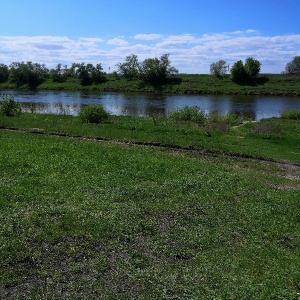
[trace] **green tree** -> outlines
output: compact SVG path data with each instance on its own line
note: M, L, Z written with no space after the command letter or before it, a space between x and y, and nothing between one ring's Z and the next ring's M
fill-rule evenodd
M92 64L91 64L79 63L81 64L72 65L72 66L75 70L75 74L77 74L78 78L79 78L82 85L89 85L93 83L93 82L98 83L100 83L103 79L103 75L102 68L101 64L97 64L95 68Z
M137 55L131 54L133 55L127 56L126 55L126 59L124 63L121 63L117 64L118 69L118 73L119 73L126 78L131 79L132 79L138 76L138 74L139 64Z
M63 79L65 79L63 75L64 75L64 72L62 68L62 64L60 63L58 64L57 65L55 69L51 69L50 71L50 75L51 77L54 82L61 82L65 80Z
M91 73L91 75L93 82L97 84L102 82L104 79L103 69L101 65L102 64L96 64L96 66L92 68Z
M261 63L257 60L251 57L250 57L246 59L245 64L245 70L249 77L253 79L254 78L258 75L260 71Z
M178 71L175 67L171 66L171 63L169 59L169 54L165 54L160 57L160 59L156 58L150 58L146 59L140 64L139 69L139 75L142 80L147 83L155 85L159 85L164 83L168 75L170 75L178 73Z
M291 62L290 60L289 64L288 62L285 69L286 71L286 73L291 74L300 74L300 56L295 56Z
M210 65L210 73L218 77L225 75L227 71L227 65L225 61L223 60L219 60L219 61Z
M10 65L9 76L9 80L12 82L17 84L18 86L23 85L27 85L32 88L36 87L36 86L44 81L49 75L49 70L43 65L37 63L33 63L29 61L29 62L26 63L22 62L14 62Z
M238 83L242 83L246 81L248 77L246 72L245 69L243 62L240 60L236 62L235 62L231 69L231 78L234 82Z
M67 65L64 66L63 73L66 78L75 78L77 75L76 70L78 66L78 64L76 63L72 63L71 67L69 69Z
M4 64L0 64L0 83L5 82L8 80L9 75L9 71L8 66L7 66Z
M250 57L246 59L245 66L241 60L240 60L235 63L231 69L231 78L234 82L239 83L253 83L253 79L258 75L260 71L261 63L257 60L251 57Z

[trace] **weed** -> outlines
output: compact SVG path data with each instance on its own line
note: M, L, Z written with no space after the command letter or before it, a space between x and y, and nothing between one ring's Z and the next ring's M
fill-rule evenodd
M0 115L5 115L3 116L11 117L16 116L21 114L21 107L19 103L15 101L13 95L7 94L2 94L4 95L0 95L1 99L0 100Z
M283 119L297 120L298 122L300 119L300 110L287 110L287 111L282 112L280 117Z
M170 113L169 118L173 120L180 121L192 121L198 124L204 124L206 119L206 115L204 110L196 106L191 107L187 106L186 106L182 108L174 111Z

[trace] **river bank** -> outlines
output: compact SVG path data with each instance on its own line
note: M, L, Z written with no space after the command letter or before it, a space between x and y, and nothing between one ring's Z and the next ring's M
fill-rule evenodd
M261 75L250 85L240 85L231 81L229 75L225 76L219 78L211 75L183 74L179 74L167 79L166 85L158 86L145 85L142 81L137 79L129 80L125 79L114 74L108 74L105 78L103 82L99 84L81 85L78 79L71 78L63 82L53 82L52 78L47 80L34 88L37 90L82 91L117 92L150 93L179 94L204 95L245 95L300 96L300 76L272 74ZM29 90L29 86L17 86L8 82L0 84L0 90Z

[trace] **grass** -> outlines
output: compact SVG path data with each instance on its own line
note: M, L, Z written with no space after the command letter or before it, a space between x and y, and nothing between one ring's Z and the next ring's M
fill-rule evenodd
M299 142L299 121L275 119L262 121L271 123L275 128L257 129L257 124L251 123L230 129L228 133L213 131L211 137L205 135L205 129L187 122L174 122L146 119L113 116L106 124L81 124L77 117L23 114L19 117L0 119L2 125L18 128L24 132L0 130L0 137L0 298L7 299L286 299L294 300L300 298L300 240L299 219L300 167L294 164L242 159L225 155L209 156L181 149L175 146L188 147L192 145L222 152L241 148L240 139L253 146L247 153L277 160L298 162L298 156L289 154ZM108 143L92 140L30 133L47 132L145 142L173 143L173 148L146 147L132 144ZM277 125L284 133L274 133Z
M249 156L257 158L261 158L300 163L300 143L299 139L300 123L296 120L275 118L258 122L250 122L234 126L230 126L230 121L235 124L236 119L229 115L222 118L215 115L210 115L204 125L188 121L175 121L171 119L163 118L142 118L122 116L110 116L108 120L102 124L82 124L78 117L68 116L33 114L23 114L19 117L2 117L0 120L0 127L9 128L16 128L31 132L66 135L115 140L129 142L163 145L173 147L183 147L242 156Z
M86 86L81 85L78 79L73 78L61 83L56 83L49 79L37 86L37 90L87 90L111 92L158 92L176 94L228 94L251 95L283 95L300 96L300 80L299 76L291 75L284 75L274 74L260 75L255 81L248 85L240 85L231 81L229 75L224 76L219 78L211 75L183 74L179 74L168 79L167 83L161 86L156 86L146 85L141 81L136 79L128 80L121 77L117 77L110 75L106 77L106 81L100 84L94 84ZM0 83L0 90L17 89L18 87L10 83ZM19 88L28 89L28 86L19 87Z

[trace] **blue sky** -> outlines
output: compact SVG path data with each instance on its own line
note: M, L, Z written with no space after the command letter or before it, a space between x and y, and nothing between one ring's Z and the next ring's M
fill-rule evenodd
M210 64L222 59L231 65L238 60L243 60L251 56L261 61L263 73L280 73L294 56L300 55L300 0L150 0L0 0L1 17L0 22L0 62L8 65L15 61L31 61L45 64L49 67L54 67L59 63L70 65L72 62L101 63L106 72L117 69L116 64L124 61L127 55L136 54L141 62L145 58L160 56L169 52L172 64L182 73L209 73Z

